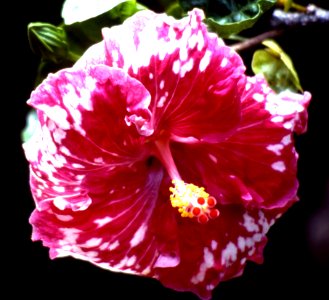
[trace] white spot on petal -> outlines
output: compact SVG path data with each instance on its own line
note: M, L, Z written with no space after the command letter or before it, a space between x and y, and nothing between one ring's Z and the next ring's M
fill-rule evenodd
M194 34L188 39L188 46L191 50L192 49L196 46L197 42L197 36L198 35Z
M174 74L178 74L180 69L180 64L179 60L175 60L177 61L174 61L172 68L172 70Z
M192 58L190 58L185 64L181 66L180 73L180 77L184 77L186 73L192 70L194 63L194 59Z
M95 259L98 255L98 252L96 251L89 251L87 252L86 253L87 257L92 258L92 260L96 262L97 260L98 262L99 258Z
M207 247L205 247L204 250L204 261L206 265L207 268L213 267L214 263L214 256L212 252L211 253Z
M221 62L220 66L223 68L227 66L226 65L228 64L228 59L225 57L224 57Z
M291 122L285 122L283 125L283 126L285 129L289 129L289 130L293 128L293 123Z
M259 226L255 223L255 219L251 217L251 216L247 214L249 213L245 213L243 216L244 221L243 225L249 233L250 232L255 232L259 231Z
M271 118L271 121L274 123L280 123L284 121L284 118L281 116L275 116Z
M83 165L76 163L72 163L72 167L80 169L85 168Z
M60 210L64 210L66 207L67 203L66 199L65 201L62 197L56 197L53 202L54 206L55 206Z
M188 57L187 48L183 47L181 47L179 51L179 56L181 61L186 61Z
M86 175L84 174L78 174L80 175L76 175L75 178L79 181L80 181L85 178Z
M264 95L259 93L255 93L255 95L254 93L252 97L255 101L259 102L263 102L265 99Z
M222 256L221 261L222 264L227 266L231 263L236 261L237 259L237 247L231 242L230 241L222 252Z
M248 91L251 87L251 83L249 82L247 82L245 86L245 90Z
M148 275L151 271L150 267L148 267L144 269L141 273L143 275Z
M108 216L106 216L106 217L94 220L94 224L95 223L99 226L97 227L101 227L107 224L112 221L112 218Z
M144 223L135 233L131 241L130 240L130 245L131 247L135 247L143 241L146 231L147 227Z
M286 167L283 161L278 161L274 163L273 162L271 166L272 168L273 169L280 172L284 172L286 169Z
M66 132L60 128L56 128L53 132L53 136L56 143L60 144L62 141L66 136Z
M94 162L97 163L104 163L104 161L102 157L96 157L95 159L94 157Z
M199 271L196 275L191 278L191 282L194 284L197 284L205 280L206 271L214 266L214 256L212 252L206 247L204 249L204 259L203 263L200 264Z
M133 266L135 263L137 259L136 256L132 256L130 257L129 257L126 263L126 266L129 267Z
M197 36L197 50L200 51L201 51L204 46L205 43L203 35L201 30L199 30Z
M102 238L92 238L88 240L87 240L84 245L84 247L91 248L91 247L95 247L99 246L102 242Z
M62 193L65 192L65 187L63 186L53 186L53 189L54 191Z
M263 236L262 235L261 233L257 233L253 235L253 240L256 242L260 242L261 241Z
M281 144L272 144L274 145L269 145L265 148L268 150L275 153L275 154L279 156L280 154L281 156L281 150L285 147Z
M210 50L206 50L206 51L200 62L199 67L200 72L203 72L207 67L209 65L212 53Z
M282 144L284 145L288 145L292 142L291 135L286 135L288 136L284 136L281 141Z
M60 146L59 150L64 154L70 156L71 154L70 150L66 147L62 146Z
M162 90L164 87L165 81L163 80L161 80L159 84L159 88Z
M163 268L174 267L178 265L180 261L178 256L171 256L163 254L160 254L156 261L154 265L154 267Z
M56 218L61 221L66 222L70 221L74 218L70 215L61 215L55 214Z
M109 244L109 242L105 242L99 246L99 248L102 252L103 251L108 248Z
M165 96L161 96L158 102L157 103L157 108L160 108L164 106L166 99L166 97Z
M66 111L62 108L58 106L53 106L51 107L45 104L41 105L39 105L38 108L39 109L45 112L45 113L50 119L55 120L57 124L60 124L61 128L65 129L69 129L70 127L70 125L67 119L68 115Z
M77 240L81 232L81 230L74 228L60 228L60 230L63 234L64 235L63 240L60 240L59 243L61 246L68 245L73 245L77 244Z
M245 238L241 236L239 236L238 239L238 246L242 253L245 249L246 245Z
M212 250L216 250L218 245L218 242L214 240L212 240L211 243L211 248Z
M108 248L110 251L111 251L117 248L120 244L118 240L116 240L116 241L110 244Z

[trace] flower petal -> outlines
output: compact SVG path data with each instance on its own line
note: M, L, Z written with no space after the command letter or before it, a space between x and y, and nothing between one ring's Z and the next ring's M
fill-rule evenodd
M179 227L180 264L176 268L159 269L155 270L155 276L166 286L179 291L190 291L196 294L203 300L210 299L213 289L221 282L237 276L241 275L248 260L258 263L262 263L263 259L263 249L267 241L266 234L273 223L274 219L274 214L264 212L260 210L246 210L241 206L220 206L221 215L211 222L201 225L197 223L193 223L189 219L185 222L180 222Z
M62 70L55 74L50 74L46 80L32 93L29 104L38 109L44 111L49 118L54 119L60 123L64 130L72 126L83 135L88 135L90 138L102 136L106 137L111 136L111 140L120 138L114 134L121 136L122 131L130 135L134 134L129 130L130 122L134 123L139 133L143 135L150 135L153 131L149 123L151 115L148 109L151 100L148 92L142 84L121 70L112 68L102 65L92 66L86 70L68 69ZM105 141L93 141L98 145L102 145ZM117 132L113 132L115 128L119 128ZM105 150L109 145L104 145ZM117 125L112 127L110 123Z
M33 240L42 240L44 246L50 247L50 254L52 258L69 256L88 261L100 267L114 271L144 275L149 275L154 264L160 267L175 267L179 262L177 246L177 231L174 220L167 219L159 225L159 221L157 213L161 214L166 213L166 207L158 201L158 196L163 174L161 165L156 164L151 167L142 162L133 166L129 169L123 168L115 173L109 171L99 170L88 173L83 184L88 191L92 201L87 210L74 211L69 209L59 209L53 201L46 210L35 210L30 218L30 222L33 226Z
M142 11L125 21L123 25L104 29L103 33L106 50L107 65L121 68L140 81L150 93L152 98L150 109L154 116L154 124L156 133L169 136L176 140L189 142L199 140L211 142L217 142L228 136L236 126L240 117L240 92L237 83L241 78L245 68L240 57L213 33L208 33L206 27L202 22L203 14L202 10L194 9L189 16L178 21L164 14L156 14L150 11ZM99 44L82 57L76 64L79 67L87 66L94 62L92 52L96 55L103 52L97 48L103 47Z
M49 249L52 258L68 255L85 260L111 270L146 275L150 273L153 265L159 268L176 266L179 262L177 246L177 233L176 224L168 201L160 201L159 191L163 176L163 166L156 160L150 162L151 151L145 143L145 126L150 118L148 107L149 95L142 84L120 70L104 66L95 65L85 71L76 68L64 70L49 76L32 94L29 102L38 112L40 126L37 132L24 146L26 156L30 164L30 185L37 209L33 213L30 219L33 229L33 240L41 240ZM158 216L163 214L170 216L159 225ZM166 187L166 198L169 192Z
M297 194L298 185L297 174L297 162L298 156L294 143L294 133L301 133L306 129L307 109L311 96L307 91L304 95L287 92L276 94L270 89L264 79L258 76L248 79L242 101L242 113L241 122L235 133L228 139L220 143L197 146L182 145L176 144L172 146L179 171L185 181L192 181L202 186L222 204L242 203L246 206L253 206L265 208L271 208L282 207L282 212L298 199Z
M32 94L28 103L37 109L41 127L36 136L24 144L26 156L31 165L31 185L35 200L38 204L56 200L60 206L64 208L71 205L71 209L85 209L90 203L88 191L84 189L82 183L88 171L102 168L113 169L119 166L128 165L138 160L145 159L150 155L145 145L143 135L148 135L153 130L149 127L150 114L148 110L149 94L138 81L130 77L120 70L110 68L106 66L94 66L87 71L68 69L49 76ZM61 193L65 195L61 199L57 198Z

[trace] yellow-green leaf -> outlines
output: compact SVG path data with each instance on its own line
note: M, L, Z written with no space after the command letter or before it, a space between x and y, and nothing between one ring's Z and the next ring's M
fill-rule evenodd
M274 40L266 40L262 43L266 48L255 51L252 60L252 69L255 74L263 74L270 85L275 91L279 92L288 89L297 92L302 90L299 79L298 75L294 67L293 63L291 59Z

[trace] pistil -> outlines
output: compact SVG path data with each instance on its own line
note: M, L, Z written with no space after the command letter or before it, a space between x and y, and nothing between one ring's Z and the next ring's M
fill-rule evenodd
M181 216L181 217L196 218L198 222L202 224L207 223L211 219L218 217L220 213L216 206L218 201L212 196L206 192L204 187L200 187L192 183L186 183L179 174L170 150L169 143L156 142L159 157L166 169L170 177L171 177L173 186L169 187L169 191L171 192L170 199L172 207L177 208Z

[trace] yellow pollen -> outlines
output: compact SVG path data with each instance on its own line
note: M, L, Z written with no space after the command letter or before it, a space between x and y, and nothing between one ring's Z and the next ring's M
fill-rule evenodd
M219 214L218 209L214 208L217 203L216 199L208 194L203 187L199 187L191 183L186 183L182 180L172 180L174 187L170 187L169 189L171 193L170 198L171 204L173 207L178 208L178 211L182 217L187 217L191 218L196 217L200 223L206 223L210 219L216 218Z

